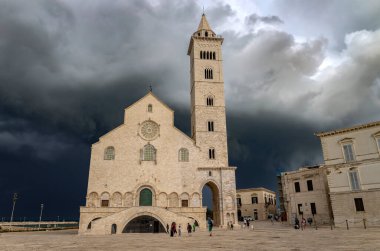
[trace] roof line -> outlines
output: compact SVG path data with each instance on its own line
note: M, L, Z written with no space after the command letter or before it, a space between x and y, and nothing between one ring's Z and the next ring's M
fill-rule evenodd
M369 128L377 126L380 126L380 121L377 121L373 122L360 125L358 125L346 128L338 129L330 131L320 132L313 134L319 137L323 137L332 135L339 134L347 132L354 131L362 129Z

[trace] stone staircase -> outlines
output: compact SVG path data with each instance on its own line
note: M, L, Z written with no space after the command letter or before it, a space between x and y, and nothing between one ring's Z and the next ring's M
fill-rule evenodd
M116 234L121 234L124 228L128 222L139 216L150 216L156 219L163 225L165 229L167 224L171 225L172 222L176 222L177 226L181 223L183 231L186 229L187 223L194 224L194 219L184 216L178 213L175 213L167 209L159 207L145 206L141 206L139 207L132 207L110 215L97 220L92 222L91 228L82 234L89 235L104 235L111 234L112 225L116 223Z

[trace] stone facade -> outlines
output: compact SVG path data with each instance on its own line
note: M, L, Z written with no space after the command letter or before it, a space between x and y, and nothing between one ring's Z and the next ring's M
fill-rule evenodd
M313 218L313 222L315 221L319 224L330 224L332 219L332 214L329 196L328 193L328 185L326 173L326 168L322 166L314 166L310 167L303 167L296 171L284 172L279 176L279 192L280 208L282 212L282 219L293 225L295 221L295 218L302 219L302 217L306 218Z
M315 202L316 210L315 218L318 222L327 223L333 220L335 227L361 227L380 226L380 215L379 211L380 205L380 121L352 127L315 134L320 138L325 165L305 168L295 171L282 173L278 178L279 188L280 209L286 214L288 222L294 224L294 217L300 217L299 204L304 216L312 214L311 202ZM313 191L308 191L308 179L313 183Z
M267 220L269 215L274 215L276 212L276 193L268 189L260 187L260 188L239 189L236 191L237 201L238 214L238 218L249 216L253 218L251 219L258 220Z
M230 222L237 223L235 168L228 165L227 141L221 49L223 39L217 36L210 28L204 15L198 28L191 38L188 52L191 63L191 91L191 118L192 132L190 138L174 126L174 112L151 92L129 107L125 109L124 123L101 137L97 143L92 144L88 185L86 200L86 206L80 208L79 234L106 234L127 232L128 228L137 217L144 216L154 219L154 223L164 227L174 221L185 228L188 223L197 222L200 228L206 228L206 208L202 206L202 191L205 185L211 188L213 196L213 219L216 226L224 227ZM208 54L201 58L201 50L207 50Z
M379 210L380 206L380 121L362 125L349 128L315 134L320 138L322 146L324 160L327 171L327 177L335 225L345 227L347 223L351 226L364 227L364 225L369 226L380 226L380 214Z

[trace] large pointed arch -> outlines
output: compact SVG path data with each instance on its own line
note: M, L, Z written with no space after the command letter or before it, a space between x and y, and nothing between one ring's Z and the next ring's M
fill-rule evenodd
M203 190L206 186L211 190L212 196L212 206L211 211L212 209L212 214L208 215L213 219L215 227L216 226L218 226L222 224L221 219L222 215L221 214L221 209L220 200L221 196L220 191L221 191L219 186L218 186L216 181L210 179L203 182L200 191L201 192L203 198Z

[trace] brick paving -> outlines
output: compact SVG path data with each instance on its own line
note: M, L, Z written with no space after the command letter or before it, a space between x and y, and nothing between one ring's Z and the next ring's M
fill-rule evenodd
M304 231L294 229L276 222L273 226L270 222L254 222L254 229L237 229L233 230L215 229L214 234L211 238L206 231L197 231L190 236L184 233L182 237L170 237L165 234L128 234L104 236L78 236L76 230L69 230L42 232L4 233L0 235L0 250L12 251L25 250L142 250L147 251L152 250L156 251L165 250L274 250L289 250L293 251L306 250L380 250L380 228L358 229L336 229L332 230L328 227L321 227L317 230L309 227Z

